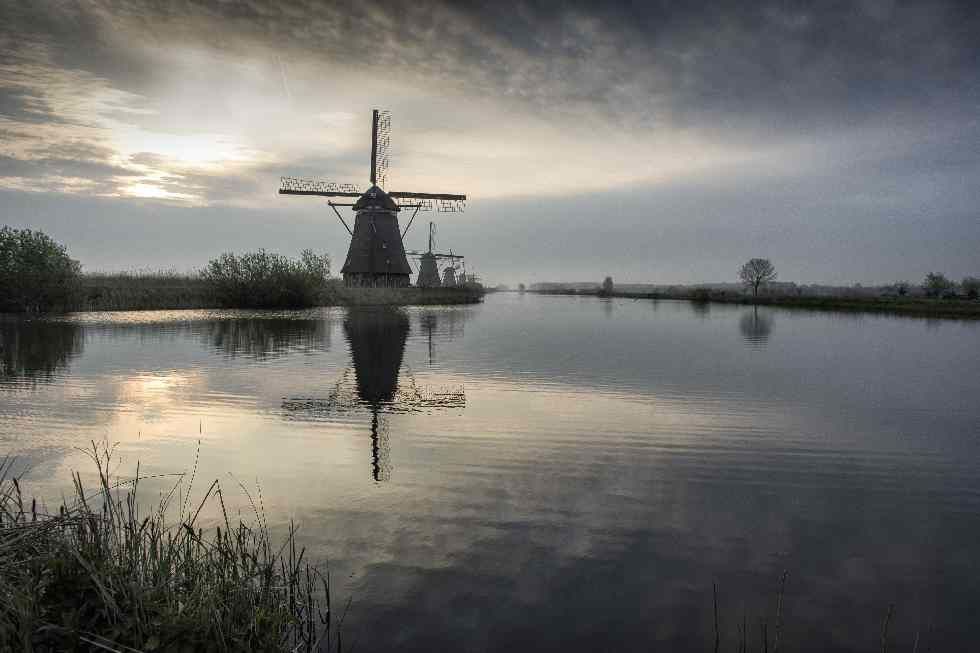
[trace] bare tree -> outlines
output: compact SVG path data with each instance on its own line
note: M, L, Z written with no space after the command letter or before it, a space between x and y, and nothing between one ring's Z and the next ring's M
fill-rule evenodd
M740 279L746 286L751 288L753 292L753 296L757 298L759 287L773 281L778 277L775 269L771 262L767 259L757 258L753 258L741 267L739 274Z

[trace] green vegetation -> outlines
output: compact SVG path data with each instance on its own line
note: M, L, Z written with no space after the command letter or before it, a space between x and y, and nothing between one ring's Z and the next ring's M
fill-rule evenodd
M961 282L962 291L966 298L975 300L980 298L980 278L972 277L967 276Z
M295 528L291 526L282 546L273 546L261 512L255 508L256 525L229 522L219 481L213 482L199 504L173 505L180 481L152 509L145 511L137 501L139 474L128 482L110 477L111 450L93 446L90 455L98 470L99 488L91 494L75 474L73 500L66 499L55 514L42 514L34 501L26 503L18 480L11 477L12 460L0 460L0 650L211 651L303 651L340 649L339 627L331 615L329 579L304 559L304 551L297 549ZM195 524L200 512L209 500L224 516L223 523L208 534ZM167 517L179 511L174 522Z
M213 308L304 308L316 306L386 304L451 304L479 302L484 290L477 284L467 284L458 288L420 290L416 288L397 289L345 288L339 280L330 277L330 258L304 249L297 260L262 249L242 254L226 253L210 261L200 273L180 273L173 270L82 273L80 264L68 256L66 248L40 232L3 227L0 231L0 312L41 312L81 310L96 311Z
M210 288L220 306L242 308L300 308L333 303L329 293L334 287L330 282L330 261L328 256L315 254L311 249L304 250L297 261L262 249L241 255L226 253L210 261L200 276Z
M943 274L935 273L928 273L923 283L922 287L928 297L938 298L939 297L945 297L955 293L955 284L946 278Z
M57 310L70 310L78 305L80 298L80 280L81 264L68 256L66 248L41 232L4 226L0 230L0 312L39 312Z

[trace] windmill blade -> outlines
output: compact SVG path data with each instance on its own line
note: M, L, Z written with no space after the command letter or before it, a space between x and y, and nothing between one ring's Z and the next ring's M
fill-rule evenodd
M439 199L437 202L437 212L465 212L465 200L443 199Z
M398 201L401 200L411 200L426 201L434 203L435 207L438 212L463 212L465 208L466 195L456 194L432 193L426 193L402 191L392 191L387 194Z
M357 185L350 183L338 183L320 180L289 177L283 176L281 180L279 194L304 195L309 195L333 197L360 197L361 193Z
M437 193L428 193L401 191L386 191L389 196L396 198L418 199L441 200L449 200L464 201L467 199L466 195Z
M418 209L419 211L426 212L434 210L434 201L430 199L418 199L399 197L394 197L396 204L398 204L400 209Z
M376 167L375 171L376 183L380 187L384 188L388 179L388 174L391 152L391 143L390 139L391 125L391 112L387 110L379 110L378 115L376 141Z

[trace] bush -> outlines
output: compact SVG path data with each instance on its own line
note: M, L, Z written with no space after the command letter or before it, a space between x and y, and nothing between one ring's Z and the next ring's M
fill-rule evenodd
M0 312L36 312L73 309L79 303L81 294L80 276L81 266L79 262L70 258L65 247L40 231L24 230L3 226L0 230Z
M314 306L324 302L330 289L330 261L328 256L316 254L310 250L304 250L297 261L279 254L270 253L262 249L241 255L226 253L210 261L202 272L202 277L208 284L218 303L225 307L256 308L297 308Z
M946 297L955 290L955 285L942 274L938 273L928 273L922 285L923 289L928 297Z
M691 299L696 302L707 302L711 300L711 294L710 289L701 287L703 288L696 288L692 291L691 295Z
M972 277L966 277L961 281L961 286L964 293L969 299L978 299L980 296L980 278Z

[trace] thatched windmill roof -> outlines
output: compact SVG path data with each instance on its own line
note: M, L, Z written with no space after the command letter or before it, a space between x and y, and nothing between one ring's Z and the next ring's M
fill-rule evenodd
M397 212L399 208L396 202L378 186L373 185L358 199L352 207L355 212L369 209L374 209Z

